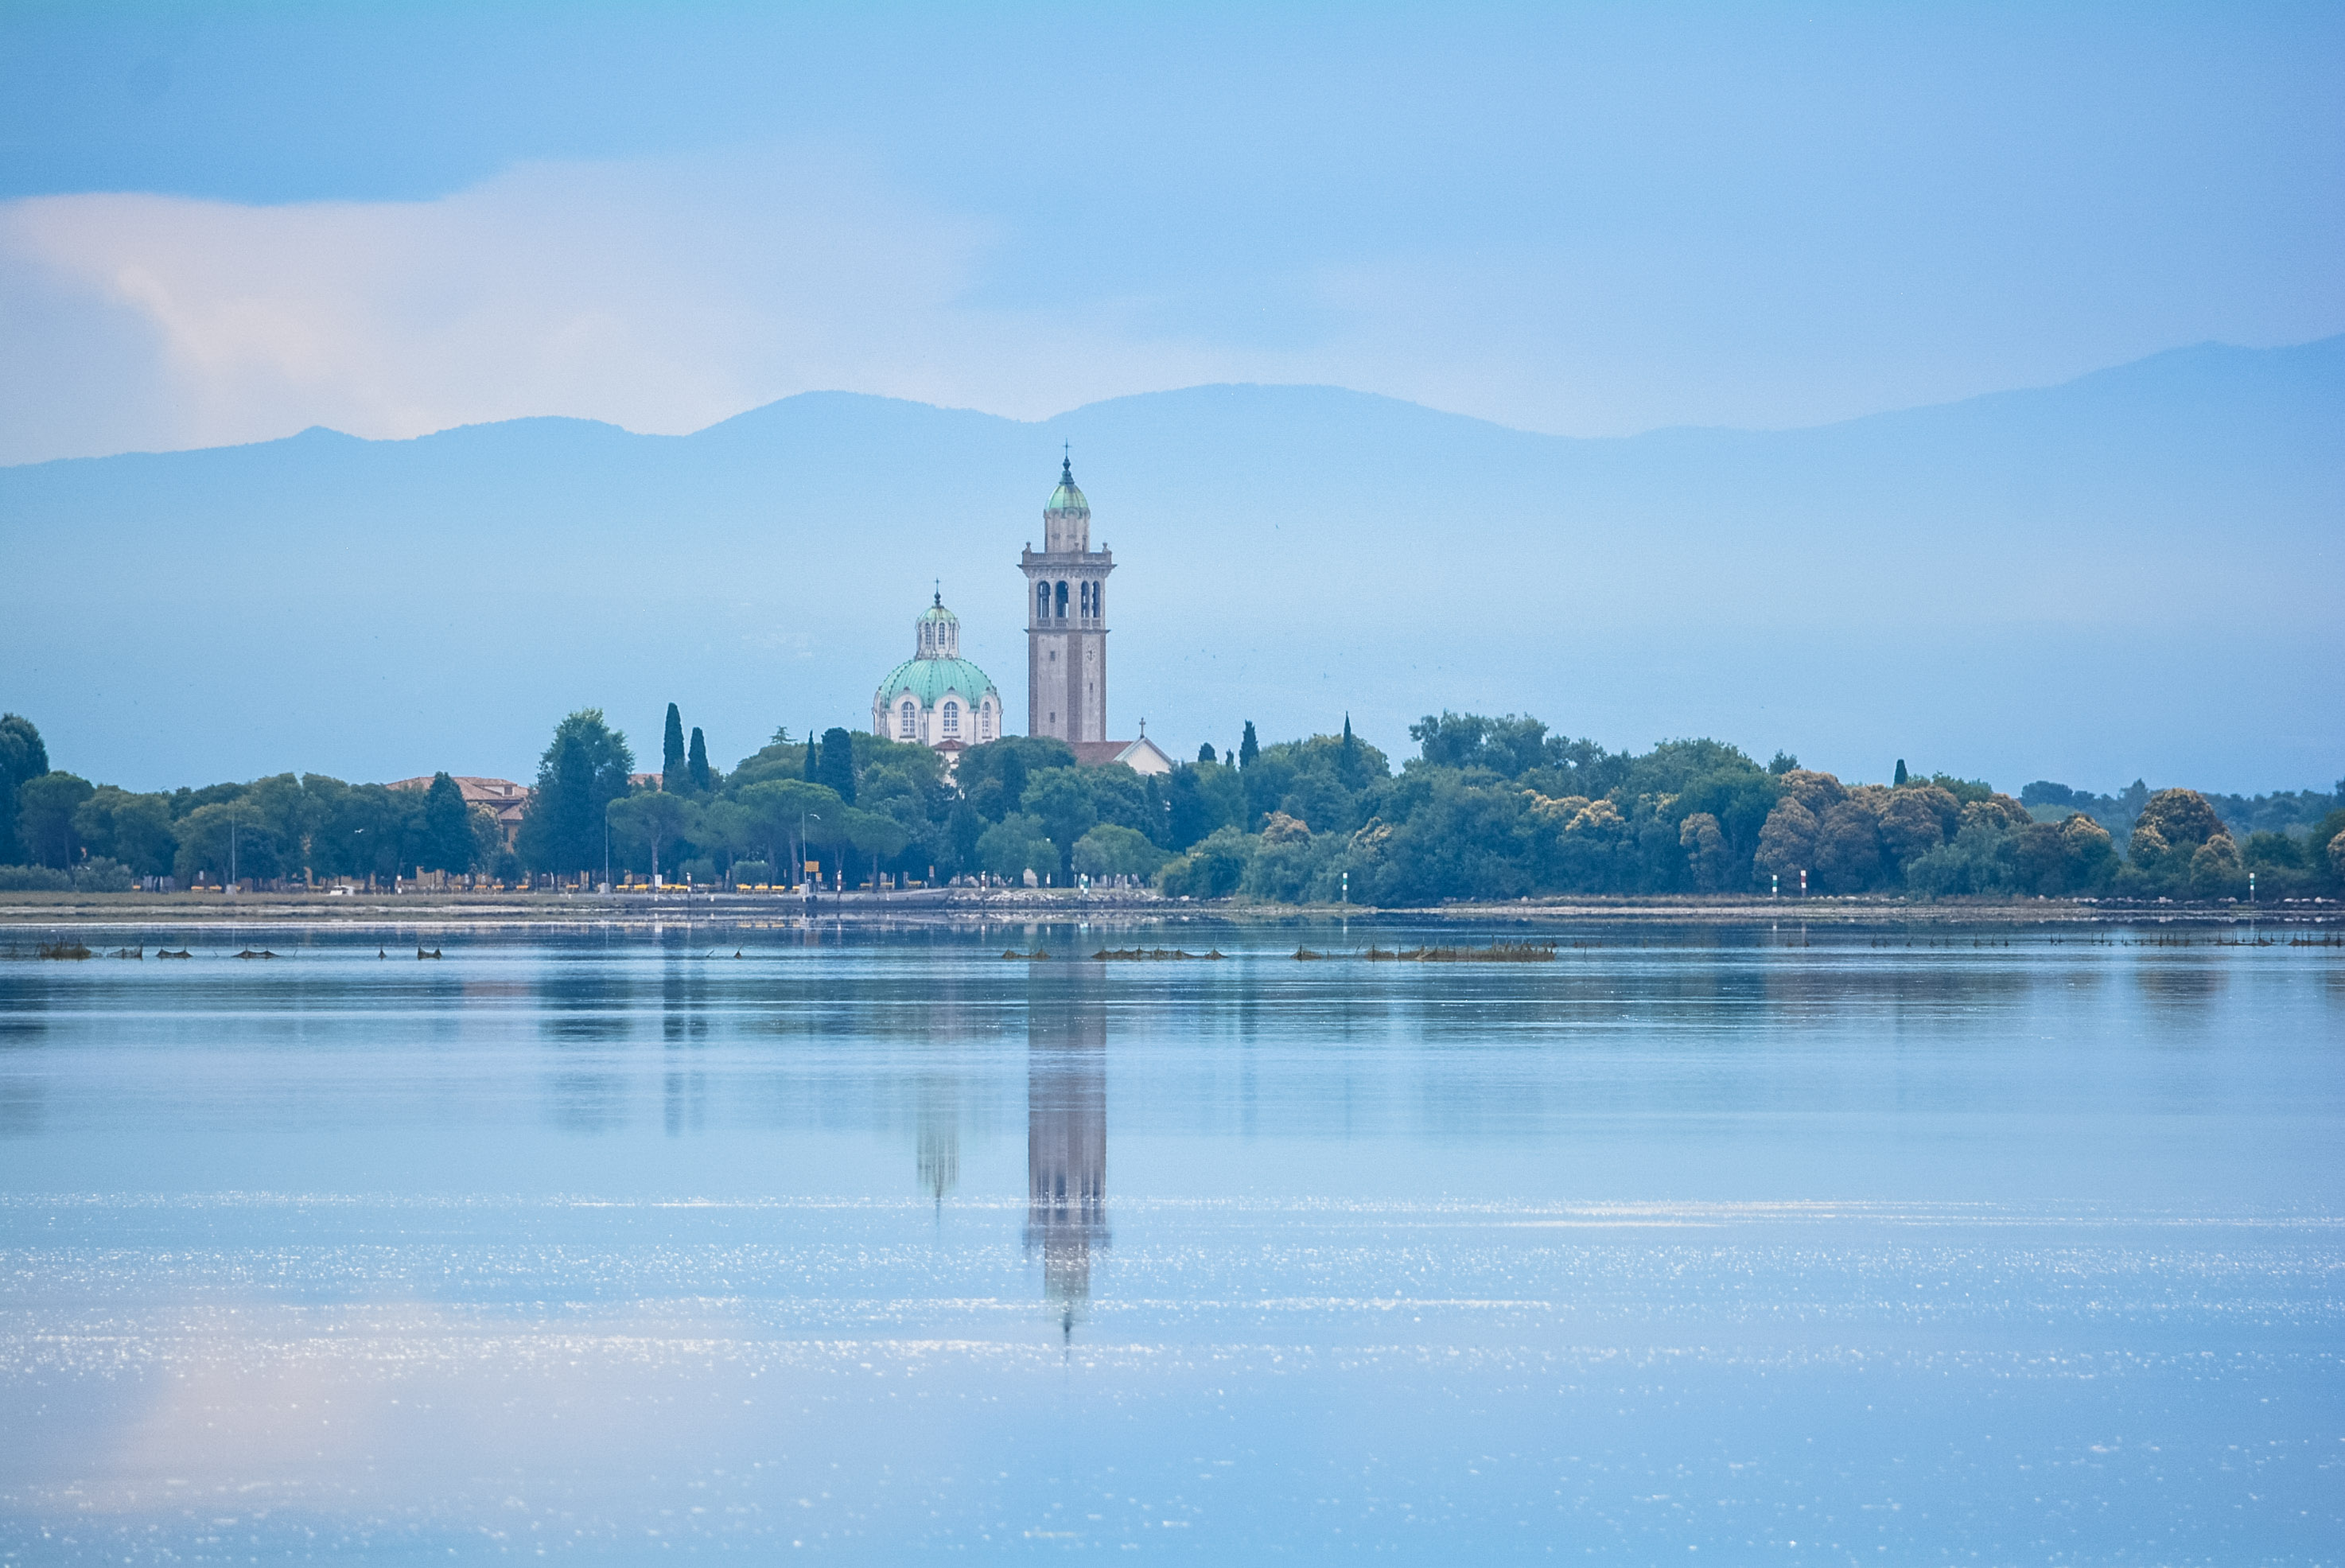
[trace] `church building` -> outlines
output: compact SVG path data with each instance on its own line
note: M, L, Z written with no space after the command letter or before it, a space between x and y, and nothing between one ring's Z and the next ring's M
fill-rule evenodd
M1083 493L1073 482L1070 458L1044 511L1044 549L1038 553L1028 545L1020 562L1028 584L1029 689L1029 735L1051 737L1070 743L1082 764L1122 763L1142 773L1170 773L1172 760L1143 734L1135 740L1110 740L1107 720L1107 636L1104 586L1115 565L1111 551L1090 548L1091 511Z
M1024 549L1020 562L1028 584L1029 735L1064 740L1083 765L1122 764L1143 774L1170 774L1174 764L1142 731L1135 740L1108 738L1106 581L1115 564L1108 550L1090 548L1090 507L1072 478L1070 458L1044 510L1044 550ZM871 734L952 752L1002 738L1003 717L1000 695L981 670L959 655L959 621L941 602L940 592L916 622L916 655L893 669L874 695Z
M874 697L871 734L952 752L1001 737L1002 702L992 682L977 666L960 657L959 618L942 605L939 591L929 607L916 619L916 655L897 667L880 685Z

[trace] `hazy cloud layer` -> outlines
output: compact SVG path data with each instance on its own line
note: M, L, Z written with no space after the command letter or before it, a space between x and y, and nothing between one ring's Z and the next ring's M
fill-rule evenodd
M14 316L41 320L46 331L17 340L0 461L250 442L319 424L372 437L411 436L459 424L542 413L593 417L644 432L684 433L797 391L843 388L1039 418L1074 402L1243 372L1238 357L1121 330L1112 309L1051 312L979 308L965 299L979 256L998 242L987 224L898 199L841 160L795 148L723 158L525 166L474 188L434 201L251 206L157 196L90 195L25 199L0 208L0 250ZM56 397L72 362L106 342L117 344L113 374L62 409Z

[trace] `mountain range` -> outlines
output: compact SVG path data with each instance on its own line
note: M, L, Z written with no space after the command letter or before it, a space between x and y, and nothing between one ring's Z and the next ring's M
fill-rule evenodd
M1355 726L1398 759L1410 720L1432 710L1525 711L1614 747L1702 733L1865 779L1910 768L2111 789L2136 777L2233 790L2320 786L2345 771L2345 337L2285 349L2185 348L2061 384L1793 431L1673 429L1599 441L1536 434L1335 387L1223 385L1114 399L1036 423L844 392L794 396L681 438L545 417L372 442L319 429L257 445L0 468L0 532L12 585L0 641L0 705L36 718L59 767L139 788L310 769L359 780L446 770L527 779L555 720L574 707L599 706L655 760L664 705L677 700L721 761L753 751L777 729L868 725L872 687L903 657L935 583L1021 727L1023 587L1017 567L1067 450L1118 566L1110 589L1112 726L1184 753L1233 743L1249 718L1266 739Z

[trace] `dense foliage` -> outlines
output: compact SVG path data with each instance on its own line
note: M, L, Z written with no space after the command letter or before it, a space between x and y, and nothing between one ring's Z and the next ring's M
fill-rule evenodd
M964 750L949 773L939 752L839 728L797 742L785 730L727 774L710 768L701 733L668 710L658 784L634 784L628 741L591 708L562 719L543 752L515 850L443 772L421 790L293 775L143 795L54 770L29 721L0 718L0 779L14 801L6 825L19 866L0 866L0 885L108 887L138 876L376 877L434 869L499 876L649 873L702 882L790 881L808 862L827 879L987 877L1066 885L1077 877L1149 880L1170 895L1401 906L1538 896L1821 894L2218 898L2274 897L2345 896L2345 789L2239 799L2178 789L2097 797L2039 780L2014 799L1980 781L1896 769L1893 784L1847 783L1780 752L1763 767L1735 747L1706 739L1665 741L1640 754L1550 734L1537 718L1440 713L1410 727L1418 751L1399 768L1351 730L1264 746L1248 722L1237 747L1157 777L1079 763L1062 742L1015 736Z

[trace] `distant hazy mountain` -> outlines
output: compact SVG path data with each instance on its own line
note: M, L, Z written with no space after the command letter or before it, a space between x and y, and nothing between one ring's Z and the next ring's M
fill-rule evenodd
M671 698L728 763L784 726L865 725L872 687L902 657L934 577L963 620L964 642L1023 721L1021 545L1035 537L1064 441L1119 566L1111 588L1112 719L1186 754L1254 718L1265 738L1355 724L1397 756L1410 718L1436 708L1524 710L1615 746L1703 732L1868 779L1910 765L2113 789L2137 776L2235 789L2324 785L2345 770L2345 337L2289 350L2186 349L2066 383L1791 433L1670 430L1618 441L1550 438L1329 387L1213 386L1112 401L1036 424L857 395L801 395L679 439L546 418L373 443L321 430L246 448L60 462L0 471L8 612L0 624L0 705L35 717L60 766L142 787L293 768L391 779L434 769L523 778L563 711L600 705L651 754Z

